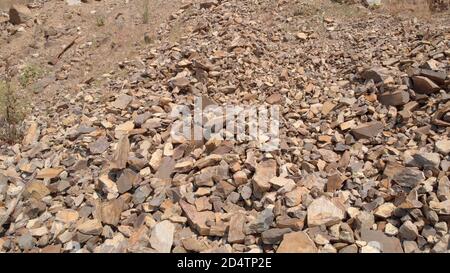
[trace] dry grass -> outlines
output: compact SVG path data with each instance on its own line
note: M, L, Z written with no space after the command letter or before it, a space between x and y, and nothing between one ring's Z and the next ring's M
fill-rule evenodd
M22 125L26 115L26 104L24 99L19 96L9 81L1 81L0 84L0 142L5 142L10 144L19 142L22 137Z

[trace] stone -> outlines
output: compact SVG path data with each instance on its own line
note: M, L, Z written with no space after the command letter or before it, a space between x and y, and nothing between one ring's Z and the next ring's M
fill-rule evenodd
M13 4L9 10L9 20L13 25L17 25L22 24L31 19L32 18L32 14L30 10L26 6L18 4Z
M30 233L26 233L18 237L17 241L20 249L25 250L29 250L33 248L34 247L34 243L32 235Z
M382 123L378 121L372 121L374 122L370 122L359 125L351 130L351 132L356 139L365 139L374 137L381 133L384 127L383 123Z
M293 231L289 228L274 228L265 231L261 233L261 237L264 244L278 244L282 239L284 235L285 234Z
M139 178L139 175L132 170L127 168L128 169L124 169L119 178L117 181L117 188L119 193L121 194L126 192L132 189L133 187L137 182Z
M57 220L64 223L73 223L79 219L79 214L76 210L68 209L64 209L57 212L55 218Z
M90 144L89 145L89 149L92 155L93 154L101 154L106 151L109 147L110 143L109 143L107 138L103 136Z
M442 155L446 156L450 154L450 141L449 139L445 139L443 140L439 140L435 142L435 148L437 152L442 154Z
M385 227L385 228L384 232L388 235L392 236L396 236L398 233L398 228L391 224L392 223L387 223Z
M40 131L37 122L33 121L30 125L22 141L22 145L25 146L25 147L35 143L38 141L40 135Z
M311 227L323 225L330 226L340 222L340 221L344 219L345 215L345 211L338 207L331 201L326 198L327 197L322 196L315 200L308 206L307 211L307 222L309 227Z
M123 110L130 104L133 98L130 96L125 94L121 94L112 104L113 107Z
M183 200L180 200L179 203L185 215L188 219L188 221L199 234L204 236L209 234L209 227L206 223L215 219L215 215L214 213L210 211L206 211L198 212L194 206L190 204Z
M269 182L272 178L276 176L277 167L276 162L275 160L270 159L268 160L263 161L256 166L256 170L254 175L253 178L253 188L254 194L260 196L269 190L271 186Z
M418 237L419 233L416 225L414 225L411 221L407 220L409 221L405 221L400 227L398 232L400 237L406 240L410 240L410 241L414 240Z
M236 213L231 217L228 234L227 241L230 243L243 243L245 238L245 234L243 230L244 229L245 219L245 215L244 215L240 213Z
M172 248L175 229L175 226L170 221L166 220L163 221L158 223L153 227L151 234L150 240L150 244L154 249L160 253L170 253Z
M291 191L285 194L285 203L287 207L291 207L298 206L302 201L302 197L303 195L308 193L308 191L306 188L302 187L298 187Z
M378 96L378 100L384 105L389 106L400 106L405 104L409 102L410 98L409 93L405 91L400 90L390 93L391 92L386 92Z
M123 199L119 198L113 200L101 203L98 208L99 212L99 218L103 224L109 224L107 225L117 226L120 220L120 217L122 212L124 208L124 204Z
M409 188L413 188L423 181L425 178L423 172L414 168L412 168L406 167L408 168L403 168L393 176L393 180L398 184L403 187Z
M375 67L366 70L361 74L362 78L366 80L372 80L376 83L383 82L387 77L388 73L387 69L379 67Z
M380 245L380 249L382 253L403 253L403 250L399 239L395 237L392 237L388 236L382 232L377 230L372 230L364 229L362 230L361 231L361 240L362 240L368 243L373 242L371 241L376 242Z
M414 91L420 94L431 94L439 91L440 87L435 83L433 81L426 77L420 76L413 76L412 78Z
M37 179L52 179L57 177L65 170L62 168L46 168L39 171L38 172L36 176Z
M126 166L128 159L130 147L130 143L128 137L128 135L125 135L120 138L118 143L117 144L110 166L113 169L122 169L126 168Z
M50 190L41 182L37 181L31 181L26 187L26 192L32 197L38 200L39 200L50 194Z
M268 208L266 208L261 212L259 213L256 219L249 224L249 231L251 234L256 233L261 233L269 229L269 228L272 224L274 220L274 215L272 209Z
M334 174L328 177L326 187L326 191L329 192L334 192L340 189L341 189L342 185L345 180L345 178L341 175L337 173Z
M99 235L102 233L103 227L101 223L98 219L93 219L91 220L87 220L77 226L77 230L84 234L89 235Z
M235 186L239 186L247 183L248 179L247 174L243 171L237 171L237 172L233 174L233 178Z
M318 250L315 244L305 232L299 231L297 232L293 232L284 234L283 239L280 245L277 249L276 253L317 253Z
M383 219L385 219L391 217L396 207L393 203L388 202L379 206L379 207L375 209L374 214L374 215Z

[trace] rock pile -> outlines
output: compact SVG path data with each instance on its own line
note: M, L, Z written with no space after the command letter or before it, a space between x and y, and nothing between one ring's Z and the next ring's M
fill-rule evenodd
M138 60L120 62L101 89L87 83L81 84L76 95L64 94L45 112L36 112L28 122L28 130L22 143L4 148L0 159L0 251L55 252L310 252L332 253L415 252L448 252L450 211L450 139L450 41L448 20L431 26L417 20L397 18L364 10L366 16L345 20L331 17L305 16L291 11L309 6L295 1L259 1L223 0L186 3L159 30L158 41L142 51ZM175 120L169 115L175 105L193 105L195 97L203 97L205 104L260 105L280 104L280 149L273 152L263 152L253 140L234 141L213 139L198 142L171 137L170 130ZM172 42L170 37L181 24L186 28L177 42Z

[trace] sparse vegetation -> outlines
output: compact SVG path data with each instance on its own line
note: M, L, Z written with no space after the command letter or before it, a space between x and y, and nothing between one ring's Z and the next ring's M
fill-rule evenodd
M26 108L23 99L19 97L11 85L10 80L6 81L0 81L0 140L9 143L14 143L21 139L22 135L21 125L26 115Z
M105 25L105 18L102 16L97 16L96 19L96 25L99 27L101 27Z
M30 64L25 67L20 75L18 79L21 86L25 88L26 87L33 83L40 77L43 75L43 70L37 66L36 65L32 65Z
M149 20L149 1L147 0L143 0L143 22L144 24L148 24Z

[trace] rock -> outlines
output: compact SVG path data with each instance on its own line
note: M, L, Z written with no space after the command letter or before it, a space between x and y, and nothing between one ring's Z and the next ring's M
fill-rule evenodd
M342 185L345 180L346 179L339 174L337 173L328 177L326 188L326 191L329 192L334 192L338 190L342 187Z
M406 240L415 240L419 234L417 227L412 222L408 220L401 225L399 229L399 234L400 238L402 238Z
M379 207L375 209L374 214L374 215L383 219L385 219L391 217L396 207L393 203L388 202L379 206Z
M228 237L227 239L229 243L243 243L245 238L245 235L243 231L245 222L245 215L244 215L240 213L236 213L231 217L229 229L228 233Z
M23 139L22 144L25 147L35 143L38 141L40 135L40 131L37 122L32 122L29 127Z
M438 169L441 160L440 159L440 155L437 153L428 153L418 152L420 153L416 153L412 156L412 160L411 160L406 164L409 166L413 166L421 168L425 168L429 167Z
M274 228L265 231L261 233L261 237L264 244L278 244L282 239L284 235L285 234L293 231L289 228Z
M239 171L233 174L234 185L239 186L247 183L248 180L247 175L244 171Z
M110 143L109 143L107 138L102 136L94 142L89 145L89 149L92 155L93 154L101 154L106 151L109 147Z
M113 169L122 169L126 168L126 164L127 164L130 147L130 143L128 137L128 135L123 135L120 139L116 147L110 167Z
M130 96L125 94L121 94L112 104L113 107L123 110L124 109L130 104L133 98Z
M281 103L283 98L281 94L277 93L273 94L266 99L266 102L269 104L279 104Z
M381 0L364 0L365 4L370 7L381 6L382 3Z
M431 94L439 91L440 87L431 80L426 77L420 76L414 76L412 77L413 83L413 87L414 91L420 94Z
M110 201L104 202L99 205L99 220L100 218L102 223L110 225L115 226L119 223L121 214L124 208L124 204L123 199L119 198Z
M66 223L73 223L79 219L79 213L75 210L67 209L62 210L58 211L55 217L55 219L61 222Z
M362 240L368 243L373 242L371 241L376 242L380 245L381 249L380 248L381 252L386 253L403 253L403 250L399 239L395 237L390 237L384 234L383 232L379 231L363 229L362 231L361 229L361 240Z
M38 200L40 200L46 196L50 194L50 190L41 182L37 181L33 181L29 183L28 184L26 188L26 192L32 197Z
M117 181L117 188L119 193L121 194L126 192L132 189L134 184L136 184L139 178L139 175L130 169L124 169L122 173Z
M272 209L268 208L266 208L261 212L260 212L256 219L250 223L249 227L249 231L251 234L256 233L261 233L269 229L269 228L272 224L274 220L274 215Z
M255 175L253 177L253 188L254 194L261 196L263 193L269 190L271 186L269 182L272 178L276 176L277 167L276 162L275 160L270 159L260 162L256 167Z
M68 4L66 5L72 6L81 4L82 0L66 0L64 1Z
M307 211L307 222L309 227L324 225L329 226L333 225L339 222L345 218L345 213L342 209L338 207L332 202L323 196L317 199L316 199L308 206Z
M293 232L284 234L283 239L280 245L277 250L277 253L317 253L318 250L315 244L305 232L300 231L298 232Z
M399 90L391 93L389 92L384 93L378 96L378 100L384 105L388 106L392 105L393 106L398 106L403 105L409 102L410 98L409 94L408 92Z
M34 243L33 238L30 233L26 233L18 237L17 241L20 249L25 250L29 250L33 248L34 247Z
M450 180L448 177L444 176L443 177L439 179L438 184L437 192L437 196L441 202L442 201L450 200Z
M403 168L393 176L393 180L398 184L401 186L409 188L413 188L425 179L423 172L413 168L410 168L406 167L408 168Z
M210 229L206 223L209 221L214 220L215 216L213 212L209 211L198 212L194 206L188 203L181 199L179 203L189 222L193 227L199 234L204 236L209 234L209 229Z
M357 139L371 138L376 136L380 133L381 133L384 127L383 123L376 121L372 121L374 122L370 122L362 124L352 129L351 131L354 137Z
M9 10L9 19L12 24L17 25L22 24L31 19L32 15L31 11L26 6L18 4L13 4Z
M50 179L58 177L64 170L63 168L46 168L39 171L36 176L37 179Z
M302 197L303 195L308 193L308 191L306 188L302 187L297 187L292 191L285 194L285 202L287 207L293 207L299 205L302 201Z
M103 227L100 221L96 219L92 219L94 220L87 220L77 226L77 230L84 234L89 235L99 235L102 233Z
M448 139L443 139L445 140L440 140L435 142L435 145L436 151L446 156L449 154L450 154L450 140Z
M385 228L384 232L388 235L392 236L396 236L398 233L398 228L391 224L392 223L387 223L385 227Z
M379 67L373 67L375 68L368 69L363 72L361 76L362 76L363 79L368 80L372 80L376 83L382 82L386 79L389 72L388 73L387 69Z
M150 242L151 246L160 253L170 253L172 248L175 229L175 225L170 222L171 221L165 220L161 222L156 224L153 228L151 233Z

